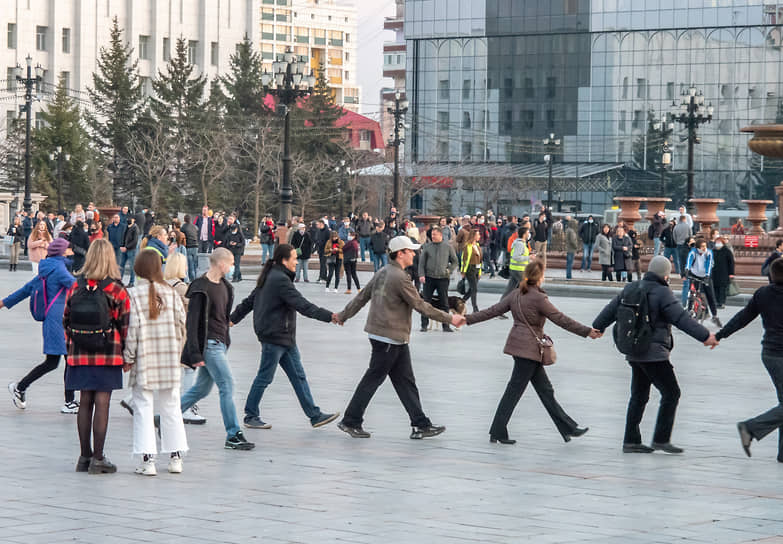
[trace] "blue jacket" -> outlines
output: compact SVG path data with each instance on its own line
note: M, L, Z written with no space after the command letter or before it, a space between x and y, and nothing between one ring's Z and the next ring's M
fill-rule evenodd
M705 264L706 276L709 277L711 276L714 260L713 255L711 250L707 249L705 256ZM686 266L686 270L690 271L695 258L698 254L698 249L694 248L689 251Z
M162 242L156 238L150 238L147 243L145 250L152 250L156 252L160 257L162 261L162 264L165 264L168 256L168 247Z
M113 222L108 226L106 230L108 235L108 238L115 250L115 251L121 248L124 244L125 233L128 227L121 222L115 226Z
M63 315L66 297L68 290L74 283L76 279L66 269L66 257L47 257L39 262L39 274L46 279L47 293L48 300L51 302L61 288L63 290L52 305L43 322L43 353L49 355L66 355L67 353L63 323ZM31 295L34 280L32 280L4 299L3 303L7 308L11 308Z

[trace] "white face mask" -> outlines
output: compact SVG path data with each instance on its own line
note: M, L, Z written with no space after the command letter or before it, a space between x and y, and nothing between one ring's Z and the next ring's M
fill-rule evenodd
M724 247L724 244L721 242L716 242L715 244L715 248L718 249L720 249Z
M588 223L591 224L594 222L593 219L588 219Z
M303 235L305 232L305 230L304 229L300 229L298 232Z
M483 219L479 219L478 222L478 224L484 224L484 220Z
M350 227L350 222L344 222L344 226L348 227L349 225Z
M347 239L350 241L354 240L354 236L350 235L346 237L348 238Z
M706 254L707 249L700 249L698 250L699 254L703 255Z

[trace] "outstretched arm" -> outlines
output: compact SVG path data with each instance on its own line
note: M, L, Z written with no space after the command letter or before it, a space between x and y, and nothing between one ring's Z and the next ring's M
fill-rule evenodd
M360 311L363 306L367 304L371 298L375 281L376 275L370 281L346 306L342 311L337 314L335 322L342 324Z
M715 338L719 341L742 329L755 319L760 313L757 297L758 291L751 299L747 305L730 319L730 320L719 332L715 334Z
M466 316L466 324L471 325L486 321L504 314L510 310L511 301L516 293L512 292L507 295L494 305L482 311L473 313Z

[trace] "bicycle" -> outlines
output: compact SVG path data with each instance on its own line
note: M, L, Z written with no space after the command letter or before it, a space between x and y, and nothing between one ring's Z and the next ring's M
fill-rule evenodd
M690 316L702 323L709 313L708 301L706 295L703 290L703 286L710 280L707 278L700 278L692 274L688 274L687 278L690 282L686 308Z

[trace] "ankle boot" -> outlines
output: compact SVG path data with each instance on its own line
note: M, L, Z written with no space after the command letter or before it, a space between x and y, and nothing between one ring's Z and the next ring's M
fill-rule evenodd
M9 271L13 271L13 264L9 264Z
M13 267L13 271L16 272L17 270L18 264L14 264Z

